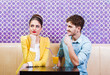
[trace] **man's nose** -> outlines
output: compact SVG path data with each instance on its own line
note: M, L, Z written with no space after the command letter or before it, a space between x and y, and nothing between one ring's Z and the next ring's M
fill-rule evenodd
M67 28L67 32L69 30L68 26Z

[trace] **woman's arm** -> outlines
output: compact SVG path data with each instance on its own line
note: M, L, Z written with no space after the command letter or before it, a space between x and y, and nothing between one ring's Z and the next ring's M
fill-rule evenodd
M49 52L49 50L45 48L48 47L46 48L50 48L50 42L49 38L44 39L46 40L45 44L46 42L46 46L45 45L43 56L41 60L39 61L32 61L34 67L35 66L45 66L46 64Z
M26 36L22 36L21 39L21 44L23 56L23 60L24 60L26 64L26 60L28 52L27 41L29 41L25 39L27 39Z
M28 50L27 43L26 36L22 36L21 39L21 44L23 56L23 60L18 68L16 72L17 75L19 71L24 63L26 63L27 53L28 55Z

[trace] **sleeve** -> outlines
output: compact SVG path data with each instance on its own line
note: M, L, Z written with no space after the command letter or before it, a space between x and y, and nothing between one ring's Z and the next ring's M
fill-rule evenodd
M33 66L32 62L27 62L29 66Z
M45 48L42 59L39 61L32 61L34 67L35 66L45 66L46 64L49 52L48 48L47 50L46 47L49 48L50 48L50 41L48 37L46 40L47 41L46 44Z
M17 75L21 67L25 62L26 64L26 60L28 51L26 40L25 36L22 36L21 39L21 44L23 56L23 60L22 61L16 72Z
M27 62L29 66L33 66L32 62ZM33 69L34 68L29 68L28 71L32 71Z
M78 53L79 65L80 65L84 63L84 61L88 61L90 55L91 49L91 43L85 43L82 47L82 48L79 54Z
M26 64L26 60L28 52L27 41L24 35L23 37L22 35L21 40L21 44L23 56L23 60L25 61Z
M61 42L58 53L57 54L58 57L64 57L63 47L62 42L61 40Z

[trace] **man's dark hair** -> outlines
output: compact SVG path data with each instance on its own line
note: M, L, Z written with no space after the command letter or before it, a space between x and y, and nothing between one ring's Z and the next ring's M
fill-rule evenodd
M84 25L84 21L85 22L83 18L81 16L74 14L76 15L73 15L68 18L67 18L66 22L70 22L69 21L77 27L80 26L81 27L81 31Z

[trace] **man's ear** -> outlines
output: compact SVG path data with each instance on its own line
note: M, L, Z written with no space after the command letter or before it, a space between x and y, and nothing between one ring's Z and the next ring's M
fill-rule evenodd
M79 31L81 31L81 27L79 26L77 27Z

